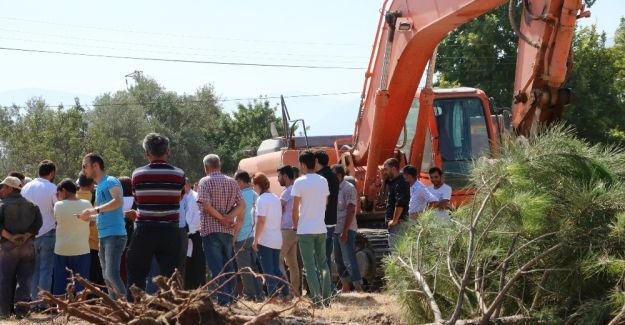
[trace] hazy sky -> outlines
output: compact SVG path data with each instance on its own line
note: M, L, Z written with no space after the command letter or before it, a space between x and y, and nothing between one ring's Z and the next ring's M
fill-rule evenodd
M71 1L0 1L0 47L141 57L269 64L330 66L348 69L313 69L237 66L143 61L30 53L0 50L0 105L21 104L29 97L41 95L51 104L71 104L75 95L88 105L96 95L126 88L124 76L137 69L154 78L168 89L182 93L191 93L204 84L211 84L222 98L225 109L232 109L237 102L230 99L266 96L341 93L352 94L312 97L286 98L292 117L305 118L313 134L348 134L352 132L364 74L375 32L381 1L355 0L281 1L112 1ZM608 33L609 42L613 42L613 35L621 16L625 14L625 0L598 0L592 10L593 18L583 20L582 25L595 23Z

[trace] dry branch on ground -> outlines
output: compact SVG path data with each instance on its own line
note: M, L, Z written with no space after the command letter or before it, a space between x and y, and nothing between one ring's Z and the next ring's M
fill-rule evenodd
M293 302L287 307L280 310L273 310L262 312L250 309L248 315L233 311L233 309L214 305L211 298L214 292L207 289L215 279L202 287L194 290L183 290L180 285L180 276L177 271L169 278L159 276L154 278L154 282L160 289L152 296L135 287L130 288L134 301L114 300L96 286L86 279L77 274L72 274L68 286L68 292L72 292L76 282L83 285L85 290L76 295L71 294L64 297L57 297L45 291L40 292L41 300L27 303L20 303L24 306L30 306L43 303L55 307L62 314L66 316L66 321L73 317L95 324L107 325L116 324L150 325L165 324L213 324L236 325L251 325L268 324L283 313L294 308L304 300L300 299ZM301 324L297 319L286 319L275 324ZM229 273L228 277L233 278L246 272ZM254 274L260 277L269 277L269 275Z

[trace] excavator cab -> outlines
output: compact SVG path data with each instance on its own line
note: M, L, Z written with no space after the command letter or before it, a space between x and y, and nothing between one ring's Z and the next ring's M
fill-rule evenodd
M398 142L398 149L402 149L410 164L421 168L421 181L429 184L428 170L435 166L440 168L444 171L447 183L455 189L465 189L469 183L469 174L473 160L482 157L493 156L497 151L499 132L497 115L491 115L490 103L485 93L478 89L465 87L448 89L434 89L432 107L421 109L419 97L420 90L414 99L408 114L404 135ZM419 114L425 114L423 125L418 125ZM416 141L419 136L426 137L421 141ZM420 149L419 142L424 143Z

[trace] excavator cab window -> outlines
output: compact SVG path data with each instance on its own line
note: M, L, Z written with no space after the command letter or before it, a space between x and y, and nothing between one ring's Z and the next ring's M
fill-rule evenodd
M416 135L417 123L420 107L420 102L417 96L413 101L406 119L405 122L405 130L406 134L404 143L404 136L401 134L397 144L398 148L403 150L406 156L407 157L411 157L412 149L411 143L412 144ZM428 126L425 139L423 159L421 165L421 172L427 172L430 168L434 166L434 159L432 149L432 142L430 130Z
M473 159L490 154L490 144L487 123L482 102L479 98L463 97L465 98L446 98L436 99L433 104L439 138L439 148L447 181L451 186L462 187L468 185L468 176Z
M405 137L406 141L404 143L404 136L401 134L397 144L398 148L403 150L407 158L411 156L411 145L413 141L416 132L416 128L419 111L419 99L415 98L411 106L407 117L405 121L405 130L406 134Z

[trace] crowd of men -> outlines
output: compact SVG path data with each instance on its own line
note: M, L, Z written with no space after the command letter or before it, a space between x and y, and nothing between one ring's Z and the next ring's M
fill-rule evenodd
M19 172L10 173L0 185L0 318L14 313L19 317L29 313L29 308L16 306L15 302L38 301L40 289L58 296L66 295L68 289L79 291L83 289L80 285L68 286L69 270L102 285L113 299L136 299L128 288L134 286L152 292L156 291L150 279L156 275L170 276L178 269L186 289L202 287L209 277L214 280L210 290L216 290L215 301L222 306L239 299L278 301L302 295L302 261L308 295L318 307L328 306L333 291L363 290L363 283L356 257L355 245L357 229L356 216L358 197L353 178L348 176L342 164L330 166L326 151L303 151L299 157L299 168L287 165L277 169L279 183L283 188L279 197L271 192L271 183L265 174L239 171L231 178L221 173L220 157L211 153L202 160L206 176L193 186L182 170L168 163L170 153L169 138L152 132L145 137L143 144L148 164L135 170L130 178L107 175L105 161L99 154L91 153L84 157L78 180L64 179L55 185L56 165L47 159L39 164L37 178L31 180ZM416 221L427 207L436 208L441 219L448 219L451 188L444 183L442 170L435 168L430 170L431 187L425 188L419 181L419 173L413 166L405 166L402 171L396 158L384 162L383 176L388 187L386 218L391 247L399 234ZM331 283L332 256L340 279L340 284ZM264 273L266 282L260 280L254 273ZM43 310L51 306L39 304L34 310Z

